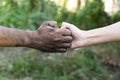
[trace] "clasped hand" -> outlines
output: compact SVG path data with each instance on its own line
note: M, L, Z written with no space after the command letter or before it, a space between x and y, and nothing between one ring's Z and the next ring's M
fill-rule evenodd
M78 29L78 28L71 24L64 22L62 23L61 28L58 28L57 23L58 22L52 21L47 21L45 22L39 27L37 31L34 31L30 32L29 38L27 38L28 43L27 43L26 47L29 47L37 49L42 51L49 52L66 52L68 48L77 48L79 44L79 47L82 46L84 41L83 42L81 41L85 38L82 37L82 33L84 33L84 31Z
M43 47L39 49L41 50L51 52L49 51L56 52L64 52L69 48L73 48L71 49L83 47L90 45L105 43L105 42L120 41L120 35L119 37L120 31L120 22L100 28L89 30L85 31L85 30L78 29L75 25L69 23L63 22L60 29L57 27L57 23L55 22L46 22L42 24L40 28L39 28L37 33L39 33L38 37L41 37L39 41L42 40L41 43Z

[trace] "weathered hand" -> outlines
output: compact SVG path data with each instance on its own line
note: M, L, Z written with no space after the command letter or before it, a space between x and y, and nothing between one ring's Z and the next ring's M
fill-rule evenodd
M65 29L59 29L57 26L57 22L53 21L47 21L43 23L37 31L30 32L29 36L28 34L28 39L26 39L27 43L27 45L25 46L37 49L42 51L49 52L64 52L68 49L66 48L70 48L72 40L71 33L69 30Z
M85 41L84 38L85 40L84 32L85 34L85 31L78 29L75 25L64 22L63 21L61 29L67 29L71 31L72 32L73 40L71 46L71 48L75 48L82 47L84 45Z

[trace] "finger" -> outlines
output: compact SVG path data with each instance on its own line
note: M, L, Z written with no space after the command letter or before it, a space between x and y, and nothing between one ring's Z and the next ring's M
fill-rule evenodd
M44 27L49 26L54 28L58 28L57 23L56 21L46 21L42 23L40 27Z
M65 48L59 48L55 50L57 51L55 52L66 52L68 50Z
M72 32L70 30L66 29L59 29L59 33L63 35L64 36L71 36L72 34Z
M59 45L56 45L57 48L70 48L71 47L71 43L63 43Z
M62 22L62 26L61 29L69 29L73 26L75 25L65 22Z
M69 28L66 24L66 22L62 22L61 30L62 29L69 29Z
M61 41L62 42L67 43L71 43L73 39L73 37L71 36L64 36Z
M56 49L44 50L41 51L45 52L49 52L47 53L56 52L66 52L68 50L65 48L54 48Z
M62 25L62 29L67 29L72 30L78 28L74 25L66 22L63 22Z

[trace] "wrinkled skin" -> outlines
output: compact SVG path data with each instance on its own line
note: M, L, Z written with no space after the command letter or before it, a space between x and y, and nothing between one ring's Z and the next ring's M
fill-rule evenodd
M49 52L64 52L68 49L66 48L70 48L71 46L72 39L71 34L71 32L69 30L65 29L59 29L57 26L57 22L53 21L47 21L45 22L41 25L37 31L34 31L30 32L30 34L28 36L27 42L28 41L26 46L28 47L37 49L42 51Z

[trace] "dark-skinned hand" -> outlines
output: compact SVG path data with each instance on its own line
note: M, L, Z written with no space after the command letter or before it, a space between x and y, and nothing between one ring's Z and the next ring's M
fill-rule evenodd
M69 30L65 29L59 29L57 25L57 22L53 21L47 21L45 22L39 27L37 31L35 31L29 32L28 38L27 39L27 43L26 47L28 47L40 50L40 51L49 52L66 52L67 48L70 48L71 46L72 39L71 34L71 32Z

